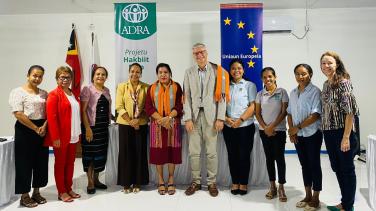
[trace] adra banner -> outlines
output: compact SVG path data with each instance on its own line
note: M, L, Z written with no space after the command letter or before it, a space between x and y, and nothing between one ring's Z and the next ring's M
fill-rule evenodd
M115 69L116 84L128 80L128 74L129 66L133 63L139 63L143 68L141 80L149 84L156 81L155 70L157 59L157 42L156 9L156 3L115 3L115 47L116 51L115 54L116 64Z

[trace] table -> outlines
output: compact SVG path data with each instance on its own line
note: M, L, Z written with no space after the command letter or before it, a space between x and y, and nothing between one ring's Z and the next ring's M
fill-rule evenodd
M373 210L376 210L376 136L374 135L369 135L368 138L368 145L366 162L367 166L368 183L369 193L369 201L370 205Z
M253 149L251 155L251 164L249 180L249 185L260 186L269 184L269 182L264 152L258 128L256 125ZM107 185L115 185L117 182L117 172L119 143L118 138L118 124L112 124L109 128L109 144L105 176L105 181ZM217 184L221 186L231 186L231 179L228 164L227 150L224 142L222 133L219 134L217 148L219 162L217 177ZM191 184L191 175L188 152L188 137L182 125L183 136L182 139L182 164L176 166L175 173L175 184ZM154 165L149 165L149 178L151 183L155 184L159 183ZM202 168L201 175L206 175L206 165L204 153L202 150L201 157L202 157L201 164ZM203 176L202 184L206 184L206 178ZM166 179L168 173L167 168L164 171Z
M6 138L8 140L4 142L0 142L0 188L1 186L0 195L0 206L9 202L12 196L14 196L15 190L15 169L14 164L15 166L14 145L14 141L13 137L9 136L7 137L3 137L1 138Z

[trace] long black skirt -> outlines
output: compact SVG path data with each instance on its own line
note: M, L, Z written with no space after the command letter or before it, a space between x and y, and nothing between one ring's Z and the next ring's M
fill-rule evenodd
M139 130L136 130L132 127L128 125L123 125L119 124L119 146L118 169L118 175L117 184L124 187L128 187L132 185L147 185L149 182L148 161L147 158L147 125L142 125Z

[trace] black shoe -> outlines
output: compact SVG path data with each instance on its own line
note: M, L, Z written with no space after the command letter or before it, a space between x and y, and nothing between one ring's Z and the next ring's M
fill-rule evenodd
M230 191L232 193L230 194L237 195L239 194L239 189L234 189Z
M100 183L95 183L94 187L95 185L95 188L102 189L107 189L107 186L105 184L98 182Z
M94 188L87 188L87 194L95 194L96 193L96 189Z
M247 194L247 190L243 190L239 189L238 192L240 195L246 195Z

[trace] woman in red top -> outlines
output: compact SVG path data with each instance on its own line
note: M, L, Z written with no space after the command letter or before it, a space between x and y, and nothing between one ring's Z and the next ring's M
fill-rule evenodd
M69 88L73 75L73 73L69 67L62 66L57 69L56 74L57 88L50 92L47 98L46 107L48 126L48 131L46 137L45 144L53 147L55 158L54 172L56 184L58 191L58 199L67 202L72 202L74 198L80 198L81 196L73 191L72 190L72 183L76 146L77 142L79 142L79 137L81 133L80 123L80 108L78 99Z
M175 165L182 163L181 154L181 142L180 119L182 115L182 101L181 103L182 91L179 84L171 80L172 73L168 64L160 63L156 69L158 80L152 85L148 89L145 105L146 114L151 117L150 130L150 163L155 164L158 174L159 185L158 186L158 193L162 195L166 194L166 189L163 174L163 165L168 164L169 177L168 180L167 191L169 195L173 195L175 193L174 176Z

